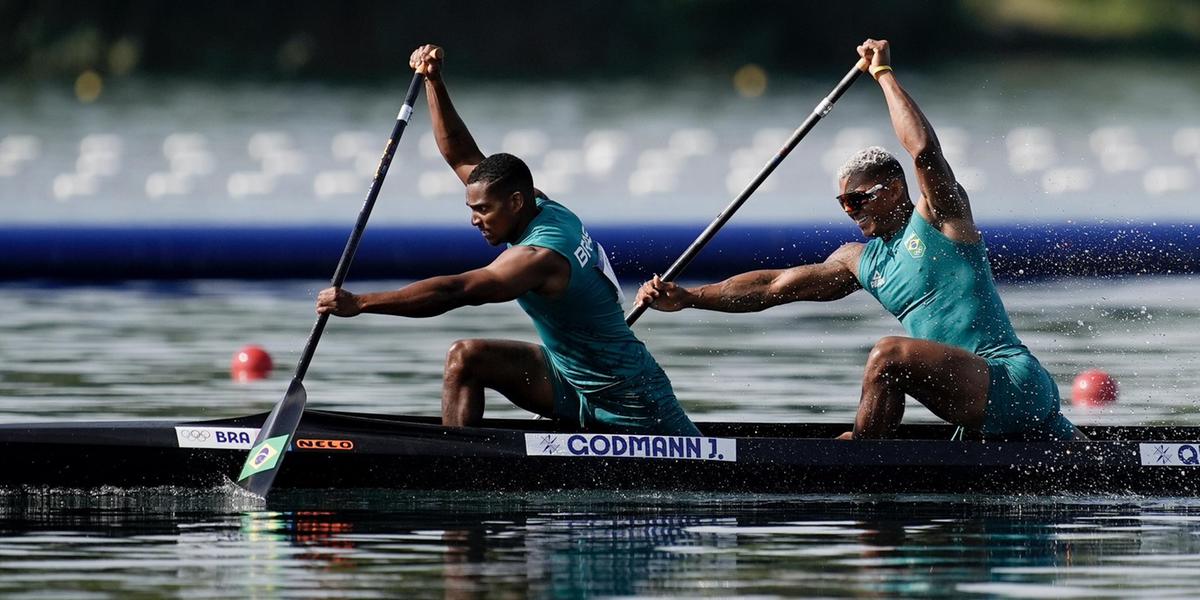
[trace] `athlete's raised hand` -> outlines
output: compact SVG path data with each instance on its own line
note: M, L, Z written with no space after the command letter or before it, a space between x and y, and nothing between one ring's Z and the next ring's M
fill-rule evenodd
M444 57L444 52L442 48L438 46L430 44L419 46L410 57L410 67L430 80L439 80Z
M871 67L891 65L890 52L890 43L886 40L882 40L868 39L857 47L857 52L863 59L867 60Z

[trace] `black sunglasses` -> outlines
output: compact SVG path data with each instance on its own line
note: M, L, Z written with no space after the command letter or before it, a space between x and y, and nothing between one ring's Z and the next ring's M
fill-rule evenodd
M836 198L844 209L854 211L859 210L868 203L874 201L877 197L878 193L885 187L885 184L879 183L864 191L851 191L836 196Z

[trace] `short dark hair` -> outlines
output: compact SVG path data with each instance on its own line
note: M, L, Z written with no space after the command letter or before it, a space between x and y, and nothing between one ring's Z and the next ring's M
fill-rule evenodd
M506 197L515 192L521 192L527 200L531 200L534 194L533 189L532 175L527 165L519 158L513 155L505 153L498 153L487 157L474 168L468 177L467 184L484 183L489 191L493 191Z

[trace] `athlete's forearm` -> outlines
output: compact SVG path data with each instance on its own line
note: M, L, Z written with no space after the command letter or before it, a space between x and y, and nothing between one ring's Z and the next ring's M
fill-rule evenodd
M913 158L916 169L915 175L922 193L927 199L935 217L971 218L965 192L957 182L950 166L946 160L932 126L911 97L899 84L891 71L880 74L880 84L885 93L893 125L900 141Z
M476 164L482 158L482 154L464 122L454 108L443 80L439 78L426 80L426 95L432 122L434 136L440 152L448 164L457 171L460 166L468 164Z
M777 270L763 270L740 274L720 282L688 289L688 307L709 310L734 313L747 312L756 312L783 303L779 296L771 293L772 283L780 272Z
M859 288L859 284L851 271L842 267L834 258L823 263L799 266L783 270L761 270L738 275L721 282L688 290L687 306L726 312L753 312L796 301L830 301L843 298Z
M940 145L931 125L914 100L901 86L892 72L888 71L880 74L879 83L884 93L895 132L901 144L910 155L919 160L933 152L940 152Z
M454 276L428 278L396 290L362 294L358 294L358 303L362 313L386 314L416 318L433 317L468 304L465 297L464 286Z

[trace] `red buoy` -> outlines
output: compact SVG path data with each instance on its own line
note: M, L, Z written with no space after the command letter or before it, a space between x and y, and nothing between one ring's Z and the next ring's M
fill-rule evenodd
M1075 378L1072 391L1072 403L1077 406L1103 406L1116 401L1118 396L1118 384L1112 377L1103 370L1091 369L1082 372Z
M257 345L247 345L234 354L231 362L230 369L231 378L236 381L243 382L266 378L270 373L273 367L273 362L266 350Z

